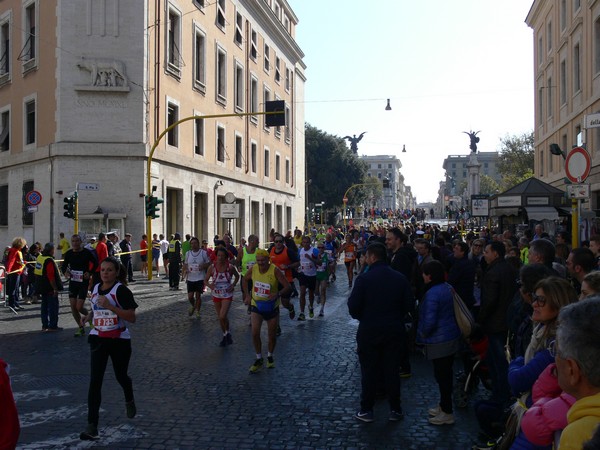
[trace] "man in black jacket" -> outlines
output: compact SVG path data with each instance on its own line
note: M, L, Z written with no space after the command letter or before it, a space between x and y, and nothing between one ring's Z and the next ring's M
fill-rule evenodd
M448 275L448 282L455 290L468 307L472 309L475 303L474 294L474 285L476 269L475 262L468 258L469 246L464 242L456 242L453 246L453 256L447 260L450 264Z
M404 327L404 318L408 305L414 301L411 289L406 277L392 269L386 262L386 247L379 243L368 245L366 252L366 262L369 266L369 270L358 277L348 300L348 307L351 316L360 321L357 333L358 353L361 370L361 409L353 417L364 422L373 422L373 408L375 401L378 376L383 369L386 391L391 409L389 420L397 421L403 418L400 402L400 378L398 370L403 344L406 339L406 331Z
M505 247L503 243L494 241L485 246L484 257L488 265L481 283L481 306L477 318L477 322L488 337L489 343L487 354L487 360L492 381L492 400L502 406L508 405L510 399L510 389L508 383L508 364L504 354L504 346L506 342L508 328L507 323L507 311L517 289L517 272L505 259Z

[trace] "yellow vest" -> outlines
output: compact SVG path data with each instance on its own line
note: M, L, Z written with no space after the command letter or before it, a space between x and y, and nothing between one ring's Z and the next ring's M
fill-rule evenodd
M34 270L34 274L37 276L42 276L43 274L43 270L45 263L47 259L51 258L51 256L44 256L40 254L37 258Z
M279 284L275 272L276 268L274 264L269 264L269 268L266 273L260 273L259 267L256 263L252 268L252 279L253 283L252 294L252 300L251 302L252 306L256 306L256 302L267 301L270 294L279 292ZM279 306L279 298L276 303L276 307Z

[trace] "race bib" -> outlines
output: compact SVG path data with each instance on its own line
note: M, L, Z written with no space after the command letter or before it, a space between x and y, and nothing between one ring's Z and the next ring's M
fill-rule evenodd
M189 264L189 272L200 272L200 265L198 264Z
M313 268L313 264L309 262L303 262L301 266L303 272L309 272Z
M71 275L71 280L77 282L82 282L83 280L83 273L85 272L78 270L72 270L70 271Z
M93 323L95 328L100 332L116 330L116 329L120 328L119 325L118 316L113 312L107 309L94 309L94 314Z
M246 264L246 270L252 270L252 268L255 264L257 262L253 261L251 261Z
M345 255L347 259L350 259L354 258L354 253L352 252L346 252Z
M267 283L259 282L258 281L254 283L254 288L255 298L262 299L268 299L271 289L271 285Z
M230 284L226 282L216 282L213 291L213 296L218 298L229 297L231 296L231 294L228 290L230 286Z

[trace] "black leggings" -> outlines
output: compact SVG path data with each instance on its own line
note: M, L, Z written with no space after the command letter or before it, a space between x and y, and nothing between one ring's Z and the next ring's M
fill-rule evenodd
M453 413L452 395L453 385L453 372L454 354L441 358L433 359L434 376L439 386L440 396L440 406L443 412L449 414Z
M128 374L128 367L131 355L131 344L130 339L110 338L101 338L97 336L91 335L88 339L90 345L91 355L91 369L90 382L88 394L88 423L98 426L99 412L101 401L101 392L104 375L109 356L111 359L116 379L123 389L126 403L134 399L133 392L132 381Z

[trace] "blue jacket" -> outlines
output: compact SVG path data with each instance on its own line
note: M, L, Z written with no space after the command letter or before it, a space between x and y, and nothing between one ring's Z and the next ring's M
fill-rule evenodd
M549 364L553 363L554 359L546 348L537 352L531 360L525 365L523 357L519 357L510 362L508 373L508 381L514 396L518 396L523 393L530 391L539 376Z
M357 337L369 338L405 333L404 317L414 299L410 285L406 277L393 269L385 262L379 261L369 266L368 271L360 275L356 280L348 301L349 314L360 321Z
M429 288L425 294L424 299L419 308L419 319L417 335L417 342L425 344L436 344L448 342L458 339L461 334L460 330L456 322L453 306L453 298L450 286L446 283L440 283Z

